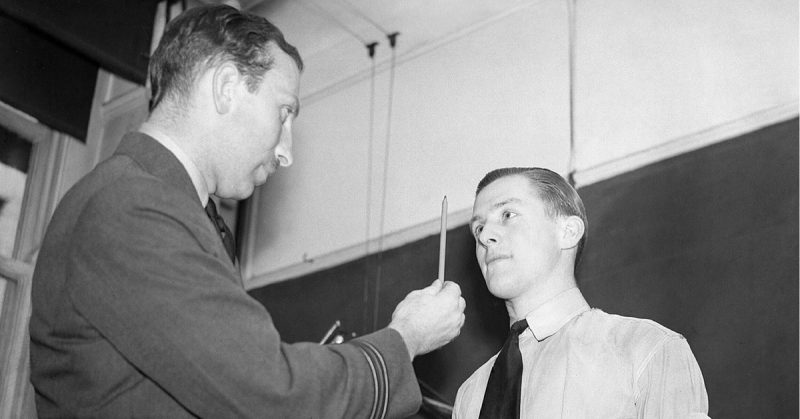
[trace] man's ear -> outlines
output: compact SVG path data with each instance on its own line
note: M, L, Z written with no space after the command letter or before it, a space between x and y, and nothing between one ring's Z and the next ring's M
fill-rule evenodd
M561 219L561 225L562 229L561 242L560 244L562 249L569 249L577 246L584 234L585 229L585 225L580 217L572 215Z
M230 111L236 92L236 88L240 78L240 74L237 68L232 63L223 63L212 70L212 95L216 111L222 115Z

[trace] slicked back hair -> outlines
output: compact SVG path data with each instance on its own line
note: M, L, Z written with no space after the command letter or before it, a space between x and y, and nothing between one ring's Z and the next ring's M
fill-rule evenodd
M560 175L548 169L532 167L508 167L493 170L486 174L479 183L476 190L476 196L487 186L497 180L505 177L517 175L527 178L532 188L544 203L546 214L553 219L560 216L579 216L584 224L584 232L578 244L575 262L576 268L580 260L588 234L588 221L584 205L576 190Z
M290 56L295 62L299 70L303 70L303 62L296 48L288 43L279 29L264 18L223 5L193 7L187 10L168 23L157 48L150 59L148 71L151 85L150 113L166 99L182 105L190 95L196 78L204 71L225 61L233 62L241 74L245 75L249 91L256 92L265 73L273 67L275 46Z

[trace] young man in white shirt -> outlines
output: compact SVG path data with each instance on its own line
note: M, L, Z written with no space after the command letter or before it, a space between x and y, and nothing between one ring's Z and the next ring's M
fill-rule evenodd
M702 374L687 342L682 336L652 321L609 314L589 306L577 286L574 272L586 239L587 220L584 206L576 191L558 174L543 168L506 168L489 172L478 185L470 226L476 241L476 256L488 288L493 295L504 300L514 331L503 349L472 374L458 390L453 418L537 417L542 418L707 418L708 402Z

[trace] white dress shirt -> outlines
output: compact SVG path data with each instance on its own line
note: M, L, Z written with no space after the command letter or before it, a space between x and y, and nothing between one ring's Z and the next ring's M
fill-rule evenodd
M521 418L707 418L708 400L702 374L687 342L682 336L652 321L609 314L589 307L578 288L572 288L547 301L525 317L530 327L520 335L520 349L523 360L521 396ZM478 418L487 382L496 354L471 375L459 388L452 418Z

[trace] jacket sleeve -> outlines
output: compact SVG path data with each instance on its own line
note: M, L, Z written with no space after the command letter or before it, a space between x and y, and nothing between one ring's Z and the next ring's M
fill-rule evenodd
M241 287L239 274L231 264L202 208L193 200L176 198L172 190L155 181L119 185L111 192L98 194L84 209L76 225L68 269L69 295L77 311L136 369L194 414L203 417L274 417L341 418L403 417L415 413L422 399L409 357L400 334L388 328L341 345L283 344L268 312Z

